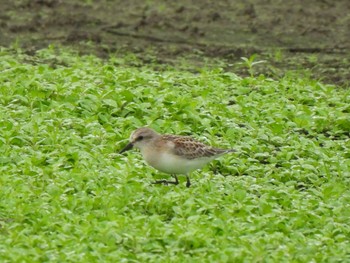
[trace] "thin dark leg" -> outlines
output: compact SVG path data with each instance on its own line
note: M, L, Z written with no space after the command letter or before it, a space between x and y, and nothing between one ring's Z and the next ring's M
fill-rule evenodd
M188 175L186 175L186 181L187 179L186 186L186 187L190 187L191 183Z
M171 184L178 185L179 183L177 176L178 175L172 175L173 178L174 176L175 181L169 181L164 179L160 180L158 180L152 183L153 184L166 184L164 185Z

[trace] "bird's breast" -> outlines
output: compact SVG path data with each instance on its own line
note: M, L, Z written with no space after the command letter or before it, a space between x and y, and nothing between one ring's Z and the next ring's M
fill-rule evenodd
M170 174L186 174L192 171L203 167L207 162L207 160L192 159L190 160L177 155L172 154L168 152L162 151L156 151L152 150L152 151L146 149L141 152L145 160L149 165L162 172Z

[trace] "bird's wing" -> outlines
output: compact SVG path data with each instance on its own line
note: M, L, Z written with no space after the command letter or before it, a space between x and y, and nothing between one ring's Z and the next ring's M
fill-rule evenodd
M194 159L204 157L214 157L231 151L232 150L227 150L214 148L210 146L208 146L190 137L185 136L163 135L163 139L169 141L170 141L174 144L174 148L172 149L172 153L179 156L189 159Z

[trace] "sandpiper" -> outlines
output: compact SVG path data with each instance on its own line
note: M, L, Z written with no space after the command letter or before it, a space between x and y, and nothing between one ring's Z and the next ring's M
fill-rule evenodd
M122 153L133 148L134 147L139 149L144 159L149 165L162 172L170 174L176 181L161 180L155 181L154 184L179 184L177 176L179 174L185 175L187 180L186 185L189 188L191 184L188 174L194 170L199 169L211 161L224 154L236 151L232 149L220 149L209 146L197 141L191 137L165 134L165 135L160 134L153 130L147 127L142 127L133 132L130 137L130 142L119 152Z

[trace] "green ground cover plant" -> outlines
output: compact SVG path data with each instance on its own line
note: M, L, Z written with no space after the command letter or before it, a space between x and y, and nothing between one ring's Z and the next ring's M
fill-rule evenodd
M93 56L80 56L72 51L50 47L29 56L16 49L0 49L0 256L1 262L281 262L350 262L350 91L305 78L288 75L276 80L262 76L241 77L219 69L201 69L196 73L170 68L156 71L152 66L140 65L136 59L114 55L107 61ZM121 156L117 153L125 144L131 131L147 124L159 132L190 135L210 145L237 149L238 153L225 156L191 175L192 187L186 189L183 176L179 186L150 185L154 179L166 177L145 164L137 150Z

